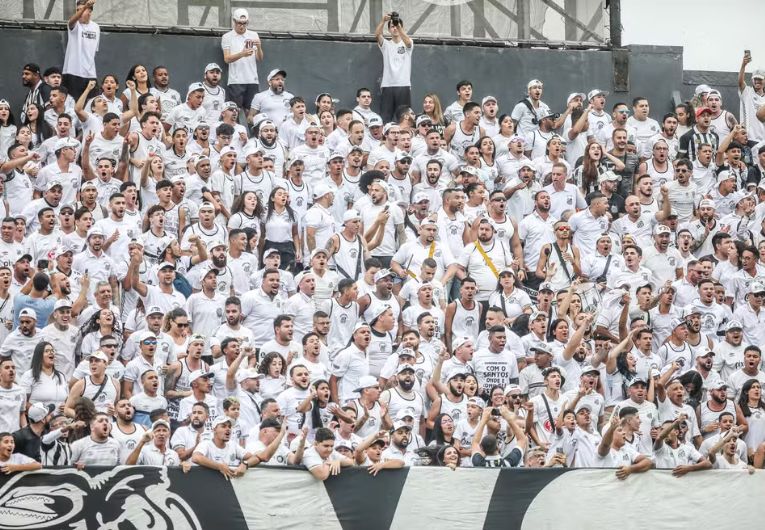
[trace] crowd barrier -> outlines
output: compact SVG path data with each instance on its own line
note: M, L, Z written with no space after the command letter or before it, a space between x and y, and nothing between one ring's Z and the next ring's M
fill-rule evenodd
M385 471L372 478L364 468L343 469L341 474L324 482L316 481L306 470L260 467L250 470L244 477L228 481L218 472L198 468L185 475L181 470L157 467L125 466L114 468L57 468L0 477L0 530L80 528L87 529L244 529L287 528L338 529L437 528L443 525L467 529L579 529L599 527L685 529L697 526L705 528L761 527L765 511L756 499L765 495L765 473L749 474L745 471L703 471L676 478L668 471L652 471L617 480L612 469L578 470L550 469L541 470L415 468Z

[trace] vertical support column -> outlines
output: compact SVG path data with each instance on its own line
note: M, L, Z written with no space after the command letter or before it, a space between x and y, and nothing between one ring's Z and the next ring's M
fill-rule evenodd
M450 21L451 37L461 37L461 5L450 5Z
M581 40L578 35L577 29L576 27L569 18L564 18L564 33L566 41L577 41ZM571 18L578 18L577 8L578 0L564 0L564 10Z
M610 37L612 47L622 47L622 36L621 13L621 0L610 0L609 15Z
M327 32L339 32L339 9L338 4L339 0L327 0Z
M480 38L486 37L485 16L485 5L483 1L476 1L470 6L473 12L473 37Z
M517 40L529 40L531 32L530 23L530 0L517 0L518 33Z
M382 18L383 14L383 4L382 0L369 0L369 32L370 34L374 33L376 27L379 22Z

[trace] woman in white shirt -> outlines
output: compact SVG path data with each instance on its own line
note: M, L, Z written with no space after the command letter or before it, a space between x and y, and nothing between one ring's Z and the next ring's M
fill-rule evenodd
M149 94L151 89L151 83L149 77L148 71L144 65L136 64L130 68L125 81L134 81L138 96ZM131 90L129 87L125 89L120 97L124 109L129 106L131 95Z
M756 379L749 379L742 387L736 407L737 415L737 421L739 425L745 433L743 439L747 446L748 452L750 456L754 454L765 440L765 403L762 399L761 383Z
M240 228L240 229L251 228L259 235L261 231L261 222L263 215L263 206L260 202L257 194L253 191L246 191L239 196L235 200L232 207L232 214L227 223L229 230Z
M287 380L285 376L287 364L282 356L276 352L270 352L263 357L258 367L258 372L265 375L260 384L260 393L263 399L273 398L274 399L285 389Z
M530 297L523 291L516 287L516 279L514 270L507 269L500 272L496 291L489 296L489 306L501 307L506 316L505 325L510 326L515 320L519 316L524 313L530 314L532 310Z
M20 384L25 390L28 403L42 403L46 406L50 404L60 408L59 412L63 411L62 407L68 396L68 386L66 378L63 373L55 368L55 350L51 343L43 341L36 345L31 362L31 368L21 376Z
M300 240L298 226L298 221L294 212L288 203L289 194L285 188L276 186L272 191L269 198L266 218L264 224L263 251L273 247L278 250L281 258L280 268L287 269L302 261Z
M144 164L141 170L141 203L144 211L154 205L160 203L156 193L156 185L159 181L168 179L165 173L165 165L162 157L150 152L149 158Z
M176 308L166 314L163 323L162 331L170 336L172 340L172 345L174 349L175 358L179 359L183 359L187 354L190 333L189 320L188 315L184 309L180 308Z

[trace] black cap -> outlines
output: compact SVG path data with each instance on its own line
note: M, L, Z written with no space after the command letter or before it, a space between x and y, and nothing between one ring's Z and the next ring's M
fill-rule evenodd
M40 74L40 66L35 63L28 63L24 65L23 70L25 70Z

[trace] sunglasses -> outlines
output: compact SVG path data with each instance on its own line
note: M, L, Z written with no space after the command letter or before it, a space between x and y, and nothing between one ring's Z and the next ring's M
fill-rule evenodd
M115 343L110 343L108 344L103 344L101 345L102 349L103 347L116 348L117 346L117 344Z
M175 324L180 328L185 328L189 326L189 323L180 323L176 322Z
M155 339L148 339L144 341L143 340L143 344L148 345L157 345L157 340Z

